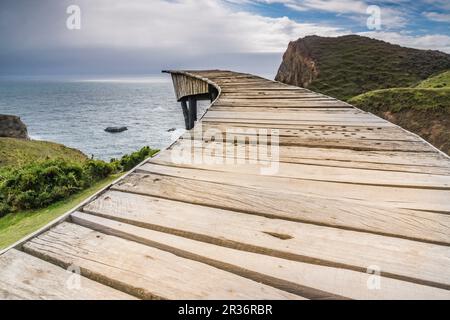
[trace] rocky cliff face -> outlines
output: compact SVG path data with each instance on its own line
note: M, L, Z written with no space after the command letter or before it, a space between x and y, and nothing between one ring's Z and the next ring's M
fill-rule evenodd
M27 127L20 119L19 117L10 115L0 115L0 137L6 137L24 139L28 139Z
M317 78L319 73L316 62L312 56L307 44L307 41L303 41L301 39L294 42L290 42L287 50L284 54L282 63L279 68L278 72L275 79L277 81L302 87L307 87Z
M368 91L387 88L412 86L437 73L450 69L450 55L436 51L407 48L370 38L354 35L338 37L330 37L308 36L290 43L285 54L275 80L285 83L308 88L342 100L347 100L355 96Z

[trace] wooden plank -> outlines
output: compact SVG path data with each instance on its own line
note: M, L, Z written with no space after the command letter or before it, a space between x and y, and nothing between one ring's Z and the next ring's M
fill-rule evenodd
M243 107L247 106L250 107L254 105L261 106L267 105L268 107L277 106L305 106L311 102L316 101L315 105L321 105L319 104L328 105L344 105L348 107L353 107L350 105L345 103L338 100L326 97L322 97L318 101L316 96L313 100L301 98L292 98L286 97L283 99L264 99L257 97L252 98L254 99L247 99L228 97L230 98L223 97L221 96L220 100L220 104L239 107ZM353 108L354 111L359 109Z
M218 84L221 89L222 92L239 92L254 91L254 90L258 91L262 90L266 91L275 90L279 91L280 90L286 90L297 91L298 93L298 88L294 87L291 87L281 86L277 84L265 83L267 84L257 84L249 83L247 84L241 84L237 85L229 84L221 85L223 84Z
M319 118L318 120L332 116L344 118L360 117L363 120L368 118L373 119L380 119L351 108L329 108L325 107L321 108L303 108L263 107L259 106L255 107L234 107L230 106L226 107L216 106L212 106L208 111L212 117L234 118L233 117L246 119L249 118L263 119L268 115L272 115L274 120L290 120L285 117L295 117L296 120L303 120Z
M351 111L347 113L339 114L332 114L324 112L306 112L302 113L290 112L285 113L279 112L274 113L256 112L227 112L210 110L205 114L204 119L223 119L248 120L274 120L275 122L282 121L319 121L317 122L326 121L347 121L352 122L373 123L384 122L384 120L371 115L355 111Z
M43 259L47 260L65 267L73 264L79 266L83 275L101 283L105 283L112 287L144 299L292 299L302 299L301 297L273 288L195 261L179 257L173 254L154 248L116 237L103 234L84 227L69 223L63 223L24 244L24 250Z
M207 110L211 111L215 111L248 112L273 112L278 113L276 112L289 113L296 113L300 114L308 112L325 113L332 114L330 113L337 114L342 114L355 112L355 109L350 107L348 108L323 107L323 108L318 107L306 108L308 107L300 108L295 108L273 107L265 107L261 106L257 107L250 107L228 106L219 106L213 105Z
M98 283L81 276L76 280L71 272L22 252L13 249L0 256L0 300L102 300L106 299L111 300L130 300L136 298Z
M212 163L226 163L227 159L234 163L240 163L245 162L252 163L259 162L270 167L274 165L271 162L276 160L252 152L248 152L249 145L242 146L238 145L234 149L232 144L224 144L215 142L206 144L181 140L170 148L170 153L175 159L179 159L181 155L185 155L182 160L177 162L183 164L197 163L203 159L210 159L216 162ZM355 168L375 170L403 172L420 173L443 175L450 175L450 168L441 166L429 166L402 164L383 163L381 157L379 163L375 162L334 159L328 159L324 157L321 159L317 159L305 157L292 157L280 154L277 161L282 162L295 164L316 165L345 168ZM224 158L221 161L220 157Z
M409 188L446 190L450 190L450 176L446 175L441 175L423 174L403 172L391 172L370 170L349 168L344 168L286 163L278 163L274 170L270 175L295 179L344 183L350 184L373 185ZM260 175L263 168L267 168L267 164L263 163L235 163L234 161L229 163L233 166L226 167L224 162L224 168L231 169L235 172ZM215 167L223 166L219 161L219 166ZM169 154L168 157L173 158Z
M244 100L244 101L248 100L259 99L259 100L264 99L277 101L280 100L288 100L319 101L337 101L334 99L326 96L315 94L305 93L275 94L249 93L240 93L236 94L230 93L226 93L221 95L221 100Z
M208 159L200 158L193 158L190 162L186 161L180 162L180 158L175 158L179 155L168 156L168 152L151 159L149 163L138 168L138 172L152 172L158 174L196 180L262 189L270 191L279 190L283 193L297 194L307 196L339 200L349 202L394 208L449 213L450 203L450 190L444 190L401 188L378 186L355 185L336 182L332 183L320 181L312 181L300 179L293 179L289 177L271 176L252 173L245 170L236 170L239 164L222 163L218 165ZM441 217L437 214L436 218Z
M225 184L220 184L148 173L146 174L134 174L111 189L116 190L160 197L190 203L209 206L269 217L317 224L375 233L439 243L449 243L449 219L448 215L430 212L426 212L382 206L373 206L353 201L345 201L279 191Z
M131 224L196 240L241 250L263 254L291 260L365 272L369 266L377 266L384 276L446 289L450 289L450 247L443 246L352 231L268 218L157 198L110 191L83 208L85 212ZM212 190L209 195L212 199L216 200ZM265 195L258 195L259 199L263 200ZM129 185L128 190L134 189ZM173 190L173 194L179 190Z
M429 145L420 140L414 141L406 141L365 139L359 138L355 135L343 135L339 137L335 134L321 131L315 134L305 134L297 137L281 136L277 135L277 143L280 147L291 146L299 146L315 148L324 148L347 149L362 151L397 151L436 152ZM210 142L228 142L233 144L233 148L238 144L246 144L253 143L258 144L260 140L265 144L271 139L267 137L270 132L261 132L254 130L254 133L260 133L261 140L257 135L249 135L243 131L235 130L231 129L224 134L219 131L206 131L203 137L196 132L192 133L186 133L180 138L189 140L193 139L200 140L205 146Z
M286 137L297 138L298 140L316 138L339 139L344 139L349 138L354 139L369 140L406 141L423 142L421 139L414 135L406 133L401 129L394 127L385 127L381 128L352 126L343 128L339 126L332 126L331 128L318 126L300 126L294 129L284 128L271 128L255 126L241 126L240 124L232 126L228 126L217 123L199 123L196 132L197 136L200 129L204 135L218 132L225 136L228 133L241 133L249 136L254 135L260 135L270 133L269 129L277 129L277 135L281 137Z
M308 191L295 188L302 183L283 188L283 181L272 179L255 179L247 174L234 182L230 181L235 175L216 172L217 180L203 171L159 166L147 166L145 173L150 172L154 174L153 178L158 179L158 175L179 174L170 176L173 178L162 186L158 185L162 190L146 190L141 193L168 198L162 192L173 184L178 183L178 191L184 191L179 185L188 184L195 180L198 186L192 188L200 193L203 187L209 187L213 190L220 189L214 184L222 182L225 193L215 197L217 202L206 199L204 195L188 198L188 194L184 195L172 195L172 199L194 203L207 205L272 217L339 227L376 233L440 243L449 243L450 217L447 210L443 212L436 209L448 210L448 193L432 194L430 198L438 200L437 204L427 206L426 200L417 199L424 194L418 192L401 196L397 203L395 197L387 195L389 191L396 192L392 189L382 190L372 196L374 199L382 198L383 191L387 198L374 204L375 200L371 200L369 190L349 190L348 195L339 197L337 185L330 187L325 187L323 191L309 191L313 185L304 186ZM258 194L266 197L267 201L255 202L253 198ZM346 192L346 187L341 185L340 192ZM233 200L233 193L241 195ZM117 190L135 190L124 187ZM329 195L324 190L331 190Z
M180 74L172 74L172 78L177 100L181 100L183 98L191 95L202 94L208 93L209 89L208 84L204 81Z
M307 101L301 100L294 102L290 102L282 100L279 100L275 103L269 100L253 101L235 103L223 101L221 99L213 105L218 106L225 106L248 107L271 107L275 108L279 107L288 108L298 108L305 107L309 108L314 107L337 107L348 108L352 106L339 101Z
M355 161L375 163L388 164L411 165L427 167L449 168L450 164L450 160L439 153L409 152L385 151L364 151L348 149L328 148L318 148L285 146L279 150L280 155L280 159L286 159L286 162L294 162L295 159L327 160L348 161ZM234 153L244 154L240 151L248 147L244 145L235 146L234 150L228 147L229 143L222 147L222 143L208 142L208 148L215 150L223 150L224 154L230 150ZM188 140L180 140L173 145L172 150L178 147L183 148L201 148L206 147L202 144L194 144Z
M342 297L353 299L450 299L450 291L379 276L379 287L367 286L372 276L366 273L299 262L224 247L135 226L80 212L72 213L72 220L76 223L101 232L145 244L189 259L196 260L277 288L312 299L338 299Z
M396 126L388 122L382 121L377 121L373 120L368 122L364 122L352 120L277 120L255 119L245 119L221 118L203 117L202 120L203 122L222 123L234 124L241 123L245 122L249 124L268 124L275 128L281 125L291 125L295 126L312 125L335 126L348 126L355 125L359 126L386 127L392 127Z

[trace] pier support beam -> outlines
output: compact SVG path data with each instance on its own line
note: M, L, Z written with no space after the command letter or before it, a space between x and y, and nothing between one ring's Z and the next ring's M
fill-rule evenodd
M189 127L190 124L189 119L189 110L187 104L187 98L186 100L185 98L181 100L181 104L184 118L185 122L185 126L186 130L190 130Z
M191 96L188 100L189 104L189 124L190 128L188 129L192 129L194 127L195 123L196 120L197 122L197 102L196 98Z
M195 96L184 97L180 102L182 107L186 130L190 130L194 128L195 123L198 119L197 112L197 100Z

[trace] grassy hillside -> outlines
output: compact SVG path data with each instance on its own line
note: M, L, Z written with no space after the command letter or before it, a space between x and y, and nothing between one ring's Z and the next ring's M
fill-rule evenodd
M446 88L450 89L450 71L446 71L423 81L416 87L418 88Z
M450 114L450 90L445 88L441 89L419 88L393 88L391 89L387 89L371 91L355 97L349 100L350 103L358 107L361 107L368 111L377 113L389 111L390 112L398 112L406 110L425 111L438 111Z
M365 37L352 35L335 38L327 37L309 36L291 43L285 54L276 80L295 85L305 86L312 90L320 92L343 100L347 100L355 96L372 90L399 87L408 87L413 86L434 74L450 69L450 55L436 51L412 49Z
M444 152L450 155L450 70L423 81L413 88L396 88L371 91L355 97L349 100L350 103L362 109L378 115L409 130L418 134Z
M71 161L81 162L87 159L85 155L78 150L66 147L66 146L50 142L18 139L10 138L0 138L0 169L6 167L19 167L38 161L49 159L56 159L73 160Z

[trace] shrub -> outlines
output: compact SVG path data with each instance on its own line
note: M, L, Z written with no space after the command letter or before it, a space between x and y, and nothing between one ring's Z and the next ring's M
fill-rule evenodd
M0 217L9 213L24 210L41 208L63 199L88 187L94 183L107 177L113 173L130 170L145 159L155 154L157 150L150 149L149 147L145 147L140 150L129 155L126 155L119 160L113 160L109 163L99 160L88 160L81 163L67 161L62 159L54 160L45 160L27 165L18 169L5 170L0 173Z
M97 160L90 160L85 163L83 167L84 171L87 176L87 178L92 180L93 181L97 181L103 179L107 177L112 173L116 171L116 166L114 166L114 164L103 162L105 161Z
M151 149L151 148L147 146L148 147L144 147L138 151L133 153L132 154L123 156L118 162L120 166L123 171L129 171L147 158L152 156L158 152L158 150ZM111 164L112 163L117 163L117 160L112 160Z
M12 170L4 174L0 183L0 198L1 202L0 211L0 215L13 211L43 207L68 196L85 188L88 184L85 178L84 171L80 164L70 162L63 160L48 160L31 164L19 169Z

